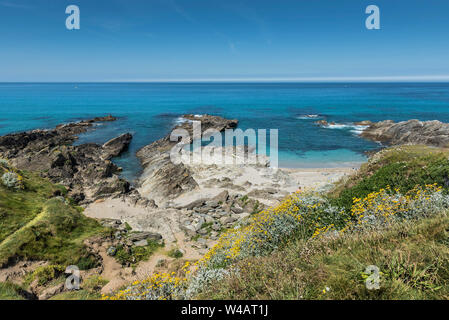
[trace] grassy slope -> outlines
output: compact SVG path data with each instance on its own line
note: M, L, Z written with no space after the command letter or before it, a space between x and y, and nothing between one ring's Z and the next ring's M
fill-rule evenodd
M64 187L55 185L33 173L26 172L22 172L24 179L23 179L25 190L14 190L8 189L0 183L0 242L10 235L15 232L35 218L42 210L46 201L53 196L54 192L59 191L62 195L66 192ZM0 169L0 174L4 171Z
M336 240L306 241L292 238L283 249L265 257L247 259L237 264L240 274L211 285L200 297L210 299L381 299L449 299L449 219L445 213L441 217L427 218L419 221L399 223L389 230L351 234ZM357 175L339 183L329 196L335 204L350 209L353 197L362 197L389 185L393 188L397 187L404 191L410 190L416 185L435 183L447 187L449 172L448 150L419 146L403 146L382 151L374 156L368 163L363 166ZM363 273L368 265L377 265L383 273L381 281L381 290L366 290Z
M24 190L12 190L0 185L0 266L5 264L10 259L16 257L34 260L47 260L53 263L66 265L77 264L81 269L91 267L94 263L82 244L83 240L104 230L95 220L86 217L71 205L67 205L60 200L55 198L51 199L57 189L62 194L66 193L64 187L55 185L33 173L25 172L19 172L23 176Z
M385 232L368 232L364 234L354 235L335 240L324 240L306 245L301 241L292 241L282 250L267 257L249 259L239 263L240 274L210 286L199 298L218 299L393 299L449 299L449 217L444 216L421 220L417 223L399 224L394 228ZM377 265L382 273L379 290L368 290L365 284L364 271L368 265ZM330 290L323 292L327 286Z
M372 192L377 191L388 186L400 188L403 193L413 188L417 185L421 185L437 183L442 186L448 187L449 179L449 150L423 146L402 146L384 150L375 155L365 164L360 169L358 173L347 180L339 183L330 195L335 205L347 208L351 207L353 197L363 197Z

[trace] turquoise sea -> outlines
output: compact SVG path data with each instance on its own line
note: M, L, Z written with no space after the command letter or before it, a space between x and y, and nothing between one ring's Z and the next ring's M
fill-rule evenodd
M133 180L142 169L134 155L139 148L166 135L184 113L201 114L205 113L240 119L239 127L243 129L279 129L279 163L281 167L325 167L352 166L365 160L364 152L378 148L378 144L361 139L358 135L360 128L353 126L353 122L364 120L378 121L388 119L397 121L412 119L449 121L449 83L151 83L0 83L0 135L37 128L51 128L60 123L110 114L119 117L119 121L102 124L92 131L82 135L77 143L92 142L102 143L122 133L129 132L135 134L130 150L114 161L124 168L123 176ZM337 124L326 128L318 126L313 121L323 119Z

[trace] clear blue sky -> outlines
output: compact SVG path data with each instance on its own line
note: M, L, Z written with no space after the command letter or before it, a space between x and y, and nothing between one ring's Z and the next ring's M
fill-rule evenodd
M0 81L130 81L192 79L321 79L374 77L378 79L449 79L449 0L244 0L4 0L0 0ZM65 7L71 4L79 5L81 13L81 29L70 31L65 28ZM379 5L381 12L381 30L366 30L365 25L365 8L371 4Z

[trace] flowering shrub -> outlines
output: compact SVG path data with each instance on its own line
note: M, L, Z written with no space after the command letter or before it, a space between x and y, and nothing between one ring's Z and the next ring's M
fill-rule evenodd
M246 226L230 230L222 234L218 242L201 260L200 264L209 268L220 268L228 266L237 260L252 256L259 256L268 254L279 247L294 235L307 239L329 230L345 226L350 217L346 212L330 205L327 200L314 193L304 194L297 192L284 200L279 206L267 209L250 217Z
M443 188L434 184L423 186L417 186L403 195L397 187L393 192L390 187L368 194L365 198L354 198L351 210L352 215L356 217L358 224L366 227L382 225L388 224L396 220L419 218L429 216L439 212L449 207L449 197L443 194Z
M196 296L208 284L214 280L219 280L230 273L229 267L238 261L248 257L267 255L293 237L299 237L307 240L311 238L342 233L348 230L354 231L363 228L370 228L382 225L387 225L394 220L418 218L435 214L449 207L449 196L443 194L442 188L435 184L423 186L417 186L403 195L398 188L393 190L389 187L369 194L363 198L354 198L352 208L348 211L332 206L325 198L315 193L296 193L286 198L279 206L267 209L250 217L246 223L229 230L221 235L216 245L208 251L202 259L195 263L196 270L189 276L189 262L182 268L185 273L185 278L178 278L173 274L155 274L150 278L141 282L136 282L125 290L121 291L112 297L103 297L107 299L188 299Z
M175 272L171 274L167 273L154 273L151 277L141 281L135 281L132 285L125 289L118 292L112 296L103 295L102 299L105 300L166 300L175 298L181 295L181 292L184 292L186 288L186 278L180 278L175 276Z

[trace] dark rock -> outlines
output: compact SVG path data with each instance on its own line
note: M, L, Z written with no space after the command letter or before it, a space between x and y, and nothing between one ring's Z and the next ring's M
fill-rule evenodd
M440 122L436 120L432 121L428 121L410 120L396 123L390 120L386 120L372 124L362 132L361 136L367 139L380 142L391 145L416 144L420 144L439 147L449 147L449 124Z
M112 139L107 142L102 146L105 158L108 159L119 156L122 153L127 150L130 143L132 139L132 135L129 133L125 133L116 138Z
M8 159L16 168L36 171L53 182L66 186L69 191L68 195L78 202L87 203L92 201L101 196L112 194L127 194L130 190L129 183L119 178L117 174L120 170L115 164L108 160L112 157L120 155L128 146L132 138L129 132L107 142L102 146L92 143L73 146L72 143L77 139L77 135L85 132L92 127L93 123L101 121L114 121L115 117L107 116L71 123L58 125L55 129L47 130L36 130L0 136L0 157ZM93 197L86 197L93 193Z

